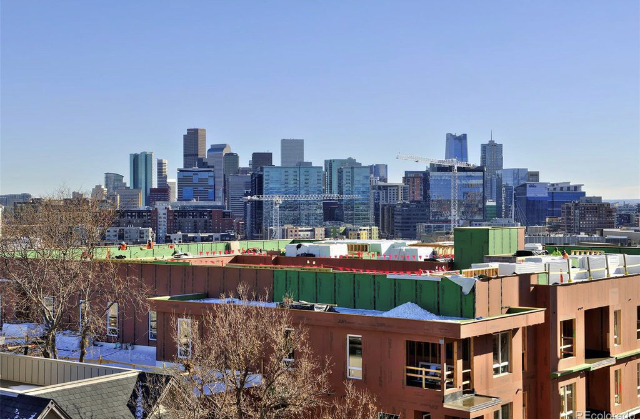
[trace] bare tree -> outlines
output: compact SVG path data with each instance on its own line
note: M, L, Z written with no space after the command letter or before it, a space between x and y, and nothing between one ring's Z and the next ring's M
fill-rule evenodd
M80 316L81 361L85 355L88 335L103 333L107 327L105 315L115 302L121 307L146 305L146 288L120 272L118 263L105 258L99 246L107 229L114 219L115 211L107 202L83 197L70 197L63 189L51 196L20 205L6 218L0 243L1 267L14 297L10 302L14 312L19 313L23 319L43 324L44 328L42 352L45 357L57 358L56 334L75 324Z
M268 419L304 417L310 412L318 409L326 402L329 392L328 379L329 369L328 360L322 361L314 356L308 342L306 329L293 325L288 310L270 307L262 301L249 300L241 285L238 299L231 299L226 303L217 304L197 319L178 319L175 325L175 339L178 349L171 401L163 405L171 406L169 416L176 418L194 418L238 419L243 418Z
M336 419L340 418L359 419L377 419L379 411L376 404L376 399L372 394L365 390L357 390L351 381L344 381L345 391L344 396L334 398L332 402L324 405L320 410L320 413L316 417L320 419Z

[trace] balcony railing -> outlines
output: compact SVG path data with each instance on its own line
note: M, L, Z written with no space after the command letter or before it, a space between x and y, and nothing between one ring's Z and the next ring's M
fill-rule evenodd
M423 367L405 366L405 372L407 383L407 385L414 386L420 386L424 389L441 389L442 377L441 366L437 364L420 363Z

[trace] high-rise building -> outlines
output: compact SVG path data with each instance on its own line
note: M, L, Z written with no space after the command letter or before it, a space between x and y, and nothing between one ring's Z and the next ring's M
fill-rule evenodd
M491 139L487 144L481 144L481 166L486 167L485 188L485 195L486 199L496 200L497 196L497 172L503 168L503 145L497 143Z
M514 209L515 221L524 226L542 226L546 225L546 219L548 215L549 205L548 183L542 182L528 182L519 185L514 188L514 199L515 207Z
M299 195L322 194L322 167L316 166L308 167L298 166L292 167L264 166L261 171L252 175L251 195ZM322 201L318 200L310 201L284 201L279 208L279 216L280 226L287 224L295 226L306 226L310 227L323 225L323 210ZM273 218L273 206L271 202L263 202L259 201L251 203L249 210L249 218L246 222L247 228L247 233L251 238L266 237Z
M599 230L607 228L614 228L616 223L616 212L609 202L602 202L602 197L582 197L579 201L569 202L562 205L562 223L564 233L569 234L596 234Z
M227 144L212 144L208 151L206 159L200 159L198 163L198 167L214 169L216 187L215 188L216 200L224 203L224 156L231 152L231 147Z
M233 174L227 176L227 192L226 196L227 200L227 209L231 210L235 218L245 218L244 207L245 209L245 203L243 199L251 190L251 175L247 174Z
M142 196L142 191L138 189L121 188L116 190L115 193L117 196L118 209L139 209L143 205Z
M378 178L380 183L387 183L388 181L388 165L386 164L373 164L369 166L371 171L371 175L376 178Z
M504 169L498 170L496 174L497 177L496 182L496 209L497 217L500 218L514 219L514 213L515 209L514 205L514 188L528 181L528 168L508 168Z
M126 187L126 183L124 181L124 176L120 174L108 172L104 174L104 185L107 190L108 194L114 193L118 189L122 189Z
M539 171L529 171L527 175L527 182L540 182L540 178Z
M170 202L170 196L171 192L169 187L159 187L157 188L151 188L149 196L149 206L153 207L158 202Z
M142 192L143 198L142 196L143 205L149 205L149 193L151 188L155 187L154 158L154 152L142 152L140 153L134 153L130 154L130 185L132 189L140 189Z
M206 130L202 128L191 128L187 130L187 134L183 135L183 168L189 168L196 167L199 159L206 158Z
M167 182L168 186L170 190L170 202L173 202L177 201L177 180L175 179L168 179Z
M457 174L458 190L458 219L462 221L484 221L484 179L485 173L483 167L470 168L460 167ZM443 166L433 165L428 174L430 213L430 222L451 222L451 200L452 196L451 185L452 168L448 166Z
M106 188L102 185L95 185L91 192L91 198L94 199L99 200L106 199L108 193Z
M582 184L575 184L573 185L569 182L561 182L557 183L548 183L549 208L547 217L558 218L562 217L562 205L572 202L577 201L586 196L586 192L582 191Z
M217 197L216 192L215 176L214 169L206 168L180 168L178 171L178 177L177 181L178 185L178 201L215 201Z
M429 199L428 193L429 189L428 180L428 172L424 171L405 171L403 179L403 184L407 186L407 195L405 200L411 202L428 201Z
M445 159L456 159L463 162L468 162L467 134L455 135L457 134L446 133L446 142Z
M237 153L229 152L223 155L223 172L225 176L237 174L239 169L239 156Z
M168 188L167 180L168 170L168 163L166 159L157 159L157 188Z
M270 152L252 152L251 167L252 171L257 171L260 167L267 166L272 166L273 162L272 153Z
M304 139L281 139L281 167L293 167L301 164L304 160Z
M330 194L338 194L339 187L338 184L338 172L339 168L344 167L361 167L362 165L353 158L350 157L345 159L328 159L324 161L324 183L325 193Z
M373 222L370 195L371 186L370 177L370 170L368 166L360 166L358 167L342 167L338 169L338 193L342 195L355 195L359 198L344 199L341 201L343 223L359 226L371 225Z
M399 203L405 201L408 194L408 186L402 183L378 183L371 186L371 197L373 205L374 224L379 227L381 232L383 229L381 225L382 213L382 208L386 205Z
M396 204L393 213L393 233L395 238L414 239L419 238L416 225L426 223L430 220L429 207L430 207L429 202L423 201L421 202L404 202Z
M0 205L4 206L8 212L12 211L15 203L26 202L32 199L32 195L28 193L22 193L18 194L10 194L0 195Z

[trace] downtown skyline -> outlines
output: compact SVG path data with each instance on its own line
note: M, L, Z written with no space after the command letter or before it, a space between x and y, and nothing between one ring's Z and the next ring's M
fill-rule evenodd
M101 5L72 2L35 7L12 1L2 1L2 141L0 145L0 193L47 193L61 186L87 190L102 182L103 172L118 172L128 177L128 154L146 149L167 160L171 179L182 164L182 136L189 127L207 128L207 144L228 143L246 167L252 152L272 151L275 165L280 163L280 138L305 138L305 159L321 167L325 159L353 157L364 164L388 163L390 182L400 182L403 171L423 169L422 165L394 159L397 152L443 159L446 132L468 134L469 162L480 164L480 145L491 138L504 145L504 167L524 167L540 171L542 181L583 183L589 194L611 199L640 199L640 168L638 4L632 1L603 6L596 3L516 5L500 2L465 6L407 3L399 7L386 3L302 7L289 2L271 6L255 3L249 9L229 4L153 5L143 2L127 6L128 14ZM394 33L379 30L388 21L394 22ZM121 30L115 33L109 29L114 22ZM183 21L192 17L191 28Z

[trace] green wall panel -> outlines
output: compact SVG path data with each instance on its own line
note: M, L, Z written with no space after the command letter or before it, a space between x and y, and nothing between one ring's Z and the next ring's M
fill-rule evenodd
M287 270L286 273L286 277L287 291L286 295L294 300L299 300L299 271Z
M471 319L475 317L475 286L467 295L463 294L461 296L461 300L462 306L461 310L462 314L462 317Z
M287 289L287 284L286 271L282 270L274 270L273 275L274 279L274 301L279 302L283 301L283 297L285 296Z
M439 281L421 280L416 283L417 304L424 309L432 313L437 314L439 313Z
M443 277L439 284L440 310L440 314L445 316L462 317L461 287L447 278Z
M375 310L386 311L393 309L395 306L395 280L387 278L385 275L376 275L374 280L375 282Z
M316 274L317 298L317 302L327 304L336 304L335 291L335 277L333 273L321 272Z
M395 279L395 306L399 306L405 303L410 302L416 303L416 280L410 279Z
M316 272L302 271L299 274L299 299L303 301L310 302L317 302Z
M351 308L355 308L354 289L354 274L337 273L335 274L336 304L340 307Z
M374 300L374 278L372 275L362 274L355 274L355 307L361 309L375 309Z

